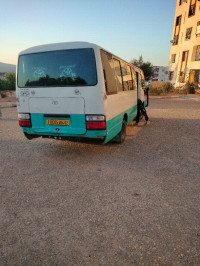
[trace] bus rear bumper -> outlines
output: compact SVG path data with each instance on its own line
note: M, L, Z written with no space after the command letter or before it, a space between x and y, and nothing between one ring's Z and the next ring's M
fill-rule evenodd
M61 133L57 133L46 131L38 131L31 129L33 128L29 128L24 127L22 130L24 134L29 140L40 137L46 138L63 139L67 140L76 139L90 139L88 138L95 139L105 139L107 133L106 130L89 130L84 134L73 134Z

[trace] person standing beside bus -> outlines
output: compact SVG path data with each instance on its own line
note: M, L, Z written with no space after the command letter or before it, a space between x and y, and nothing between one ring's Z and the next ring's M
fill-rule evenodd
M146 125L149 124L149 120L146 110L144 106L144 104L139 98L138 100L137 109L136 124L138 124L140 119L140 116L141 114L144 115L146 121Z
M137 102L137 109L136 124L136 126L139 122L141 114L144 115L146 121L146 125L149 124L149 120L145 107L145 103L141 101L141 82L139 77L139 73L136 71L137 87L137 93L138 97Z

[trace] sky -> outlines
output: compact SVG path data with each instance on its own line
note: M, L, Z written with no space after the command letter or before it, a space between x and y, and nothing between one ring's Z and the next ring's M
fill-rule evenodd
M84 41L97 44L121 58L129 62L133 59L138 59L142 54L144 61L149 61L155 66L167 66L169 57L170 47L176 4L176 0L5 0L0 0L0 62L12 64L17 64L18 53L27 48L43 44L77 41Z

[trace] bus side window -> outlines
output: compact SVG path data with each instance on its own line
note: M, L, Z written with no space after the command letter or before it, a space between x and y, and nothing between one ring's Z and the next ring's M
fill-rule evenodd
M144 90L145 86L145 81L144 76L141 72L140 75L141 86Z
M131 70L132 73L133 83L133 90L137 89L137 84L136 73L133 67L131 67L132 72Z
M141 73L139 73L140 85L142 89L142 80L143 82L142 77Z
M106 92L108 92L107 81L106 76L105 69L103 69L104 78L105 88L106 88Z
M131 90L135 89L133 87L133 81L132 77L131 68L130 66L127 66L127 76L129 85L129 89Z
M127 67L126 63L125 63L121 61L121 67L122 73L123 83L124 91L126 91L130 90L129 82L128 71L127 72Z
M113 57L113 61L116 75L116 80L117 84L118 92L121 91L123 91L122 76L121 70L120 61L114 58Z
M106 92L108 95L111 94L115 94L117 93L116 80L115 82L114 72L114 68L113 64L112 55L102 50L101 51L101 56L103 68L104 80L105 84Z

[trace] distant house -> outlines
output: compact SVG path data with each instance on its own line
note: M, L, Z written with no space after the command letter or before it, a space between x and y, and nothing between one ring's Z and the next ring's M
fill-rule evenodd
M153 66L153 72L154 72L153 76L152 81L162 81L167 82L168 80L168 67L160 66Z

